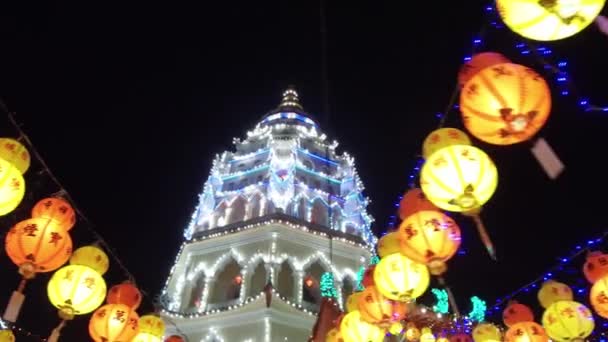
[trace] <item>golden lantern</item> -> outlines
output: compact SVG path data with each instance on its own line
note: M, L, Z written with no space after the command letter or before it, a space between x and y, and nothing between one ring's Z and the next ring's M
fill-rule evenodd
M7 161L0 158L0 217L13 211L21 202L25 193L25 182L22 175L19 170Z
M430 133L426 138L423 143L423 150L422 154L425 159L429 157L435 152L445 147L455 145L471 145L471 142L467 134L462 131L455 128L440 128Z
M132 283L127 281L121 284L115 285L111 287L107 295L107 303L112 304L124 304L134 309L137 309L141 303L142 297L141 293L136 286ZM348 300L347 305L348 307Z
M394 253L398 253L400 251L399 234L396 232L390 232L381 237L378 241L377 246L377 253L380 258L382 258L386 256Z
M405 334L406 340L411 342L419 340L421 336L421 331L411 322L406 325L406 329Z
M397 302L390 300L385 297L377 290L375 286L370 286L365 288L361 295L358 298L358 310L360 313L362 319L368 322L376 324L388 324L392 321L396 321L393 318L393 312L396 311ZM398 316L402 316L398 313L394 313Z
M70 265L81 265L90 267L101 275L105 274L109 267L109 260L107 254L100 248L92 245L90 246L85 246L81 247L74 251L70 259Z
M606 0L496 0L496 6L499 14L507 26L512 30L522 36L531 39L539 41L554 41L570 37L580 32L593 22L599 14L604 6Z
M350 312L356 310L358 310L359 296L360 298L363 293L364 292L355 292L348 296L346 303L346 312Z
M592 287L590 293L590 301L593 308L598 315L604 318L608 318L608 275L607 275L597 281Z
M70 257L72 250L72 241L70 235L63 229L52 221L40 218L30 218L17 223L7 234L5 242L5 248L8 256L19 268L19 273L26 279L30 279L34 277L35 273L48 272L53 271L62 266Z
M393 335L399 335L403 330L403 326L401 322L395 322L391 324L389 328L389 333Z
M12 331L10 330L0 330L0 342L15 342L15 337Z
M132 342L162 342L162 337L160 337L147 333L143 332L139 332L131 341Z
M96 310L89 322L89 333L92 339L96 342L118 342L131 341L138 332L138 323L139 317L134 309L122 304L107 304Z
M545 311L542 318L542 324L551 339L560 342L583 342L592 333L595 325L591 311L585 305L572 301L563 300L552 303Z
M543 327L536 323L532 321L528 321L524 322L521 322L514 324L509 328L505 334L505 342L548 342L549 338L545 331Z
M50 197L38 201L31 211L31 216L37 218L46 218L55 221L67 231L71 230L76 221L76 215L74 210L70 204L64 199L56 197Z
M342 339L340 332L338 329L339 328L333 328L326 334L326 338L325 341L328 342L340 342Z
M421 330L421 334L419 340L421 342L434 342L437 340L436 339L430 328L426 327Z
M420 211L411 215L405 220L401 224L399 228L401 252L410 259L417 262L425 264L429 267L431 274L436 275L442 275L447 269L445 262L451 258L457 251L460 245L461 239L461 235L460 230L456 223L448 216L438 211Z
M153 314L149 314L141 317L139 321L139 332L135 338L132 342L144 342L161 341L162 338L165 332L165 325L161 318Z
M369 342L383 342L385 335L385 331L376 325L366 322L362 320L359 311L352 311L344 316L340 324L340 333L344 341L345 342L358 342L362 341Z
M472 335L474 342L502 342L502 334L499 328L492 324L488 323L481 323L476 326L473 331Z
M102 304L106 293L106 283L100 274L91 268L83 265L70 265L61 268L54 273L49 282L47 287L47 291L50 302L59 310L60 317L65 320L72 319L74 315L83 315L92 312Z
M537 296L540 303L543 308L547 308L555 302L564 300L565 301L573 301L573 293L571 289L568 285L552 280L548 280L542 284Z
M3 159L13 165L21 174L25 174L28 169L30 165L30 155L27 149L18 141L14 139L10 138L0 138L0 158Z
M389 299L400 301L409 301L418 297L424 293L429 285L430 279L428 270L426 266L415 262L399 253L395 253L382 258L375 268L374 273L374 279L377 290Z
M524 66L510 63L503 63L481 70L464 85L460 98L460 106L465 126L470 133L479 139L491 144L502 145L508 145L518 143L530 139L541 129L549 117L551 109L551 93L546 81L535 71Z

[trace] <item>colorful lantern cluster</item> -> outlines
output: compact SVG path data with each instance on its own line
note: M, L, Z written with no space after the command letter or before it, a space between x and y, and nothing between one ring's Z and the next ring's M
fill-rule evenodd
M25 193L25 183L23 175L28 169L30 165L30 155L26 148L18 141L10 138L0 138L0 216L6 215L14 210L21 202Z

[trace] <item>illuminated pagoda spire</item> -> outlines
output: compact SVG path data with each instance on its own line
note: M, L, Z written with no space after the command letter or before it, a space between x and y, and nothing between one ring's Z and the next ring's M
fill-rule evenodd
M291 85L287 89L283 94L283 98L276 111L282 112L297 111L305 111L299 101L299 97L295 89L295 86Z

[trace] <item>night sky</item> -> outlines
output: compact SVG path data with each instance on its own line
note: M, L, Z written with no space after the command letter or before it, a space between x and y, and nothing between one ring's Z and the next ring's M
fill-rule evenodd
M434 114L445 109L455 84L457 72L483 22L485 0L434 2L378 2L331 2L328 7L328 62L331 114L323 112L319 3L312 1L221 2L190 4L142 2L138 3L45 2L40 4L7 1L0 6L0 95L57 177L149 296L139 313L152 311L152 301L163 285L216 154L231 148L232 137L243 137L278 101L287 84L295 84L305 109L318 119L324 131L340 142L340 150L352 153L371 202L370 211L376 219L374 231L384 233L389 216L395 213L394 201L407 187L407 178L426 135L438 125ZM539 136L546 138L566 165L566 171L554 182L546 176L530 152L531 142L503 148L474 141L491 155L500 173L499 188L484 210L483 217L496 245L499 261L492 262L483 249L472 223L460 218L466 253L452 260L447 278L465 312L469 309L468 297L476 294L490 302L513 291L540 275L576 244L607 229L605 217L608 113L584 113L572 97L560 97L555 90L552 115ZM608 105L607 67L608 39L592 26L579 35L550 45L554 55L566 58L577 89L598 104ZM49 274L41 274L28 285L26 301L18 325L46 337L59 320L45 293ZM59 190L35 161L26 175L28 191L20 209L0 220L3 233L27 214L36 201ZM525 64L550 77L533 56L521 56L514 47L517 37L507 30L488 29L484 48L502 52L516 63ZM0 305L4 306L19 280L16 268L2 251L0 258ZM65 341L86 341L88 315L65 327ZM71 233L77 246L96 241L82 218ZM127 278L114 262L105 278L110 286ZM17 137L2 112L0 134ZM459 113L451 110L447 126L462 127Z

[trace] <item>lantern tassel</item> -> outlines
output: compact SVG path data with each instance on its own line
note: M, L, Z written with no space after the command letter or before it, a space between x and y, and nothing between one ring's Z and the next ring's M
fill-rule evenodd
M490 256L495 262L497 259L495 251L494 246L484 225L478 213L471 215L475 223L482 242Z
M66 323L66 320L62 320L59 325L55 328L53 330L51 334L47 340L47 342L57 342L60 336L60 333Z
M438 279L440 284L446 291L448 296L448 300L456 317L460 317L460 312L454 296L450 288L447 284L445 280L442 276L438 276Z

